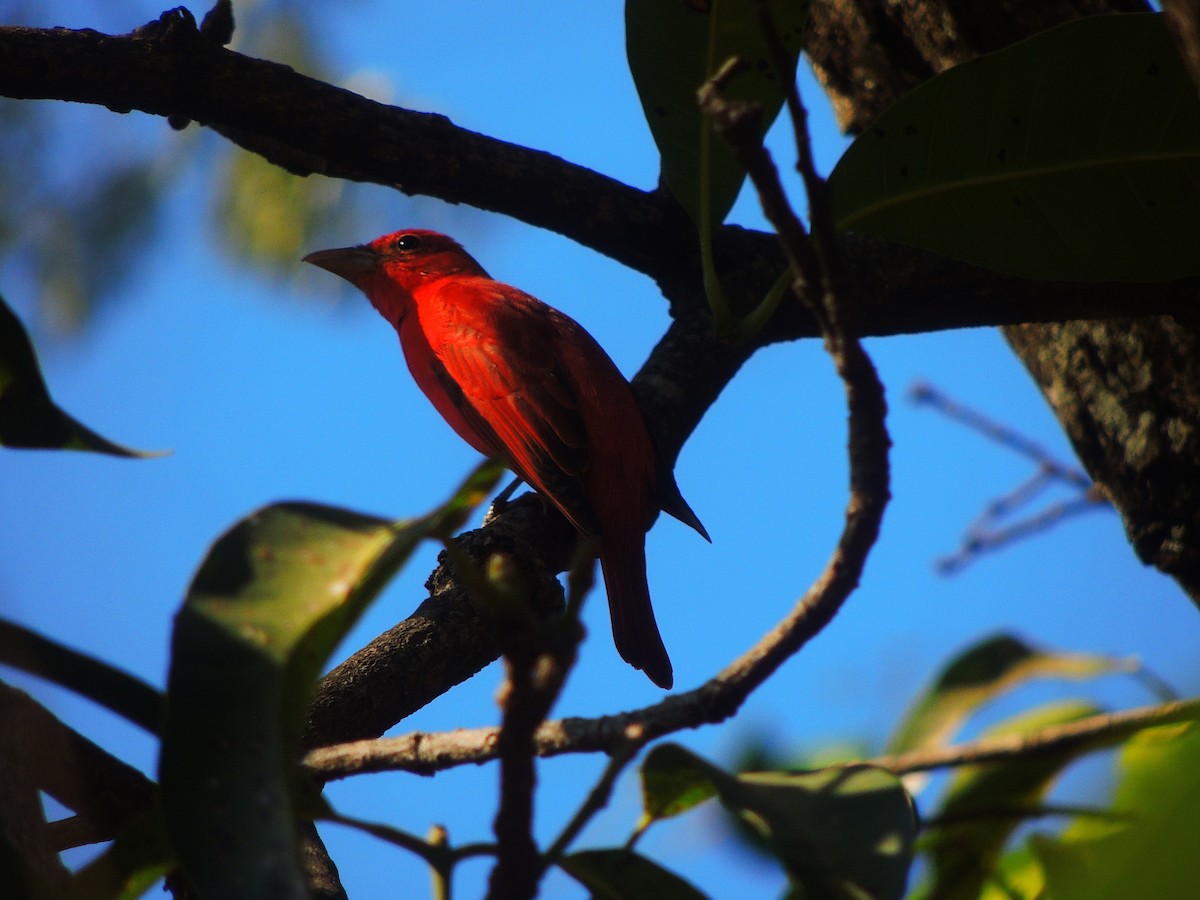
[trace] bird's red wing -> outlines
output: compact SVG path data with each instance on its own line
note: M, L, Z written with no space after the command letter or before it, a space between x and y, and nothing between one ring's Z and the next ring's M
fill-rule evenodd
M438 330L450 339L431 343L433 355L454 389L446 392L457 399L460 412L480 434L491 434L508 455L516 473L556 504L579 530L595 538L601 534L600 525L580 476L590 463L590 442L577 401L576 388L560 361L558 336L547 313L549 308L520 291L486 279L464 279L439 285L437 305L443 318Z

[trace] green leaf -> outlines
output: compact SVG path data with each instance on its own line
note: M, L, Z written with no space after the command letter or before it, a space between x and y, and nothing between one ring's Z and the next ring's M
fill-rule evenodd
M1089 16L1060 26L936 76L895 102L847 151L829 178L835 220L840 228L903 243L1018 276L1081 281L1163 281L1200 272L1200 101L1159 14Z
M1099 738L1095 744L1076 746L1066 752L1025 756L978 766L965 766L956 771L934 820L937 825L922 842L922 851L929 856L931 872L931 886L927 896L941 900L974 900L992 878L1002 851L1015 829L1034 813L1060 773L1078 756L1109 743ZM1001 723L986 732L985 737L1031 734L1051 726L1069 723L1099 712L1093 705L1073 702L1049 704Z
M954 735L970 715L986 703L1029 680L1037 678L1063 678L1083 680L1114 672L1130 671L1136 668L1136 662L1093 654L1072 654L1043 651L1012 635L1002 633L982 640L956 656L918 698L889 743L887 753L898 753L941 745Z
M18 624L0 619L0 662L39 676L73 691L106 707L153 734L158 734L163 714L163 696L159 691L137 678L108 664L62 645Z
M29 448L85 450L125 457L151 457L163 454L141 452L114 443L92 431L54 404L45 383L31 342L20 321L4 300L0 297L0 445L16 448Z
M271 505L238 523L216 542L196 574L175 624L160 774L166 825L187 877L201 898L307 897L296 855L296 819L313 804L311 788L298 773L299 739L307 706L321 668L337 643L424 537L448 534L494 485L502 469L496 462L483 465L446 506L418 520L397 523L332 507L296 502Z
M748 66L730 84L726 93L732 99L756 102L762 106L762 126L764 135L783 105L782 82L774 67L754 9L754 0L627 0L625 9L628 62L649 127L660 152L663 182L702 230L706 220L713 229L723 221L735 201L746 175L726 144L716 136L697 105L697 90L728 58L738 55ZM789 71L782 77L793 80L809 9L808 0L773 0L766 3L789 57Z
M763 838L790 878L812 897L902 897L912 857L916 825L912 802L896 777L882 769L864 765L837 767L795 774L762 773L734 776L678 746L667 744L651 754L657 783L671 786L665 790L646 791L644 776L643 792L659 801L657 807L647 805L646 816L672 815L699 802L703 794L718 796L725 807L749 823Z
M654 820L669 818L684 813L717 795L711 776L712 766L677 744L666 743L655 746L647 755L640 770L644 812L647 819Z
M560 867L590 891L592 897L602 900L703 900L705 895L684 879L647 858L630 850L617 849L582 851L568 855L559 861Z
M1200 805L1200 730L1193 725L1176 725L1142 731L1125 745L1119 757L1119 779L1112 808L1129 819L1117 823L1083 819L1071 825L1060 839L1035 835L1030 846L1045 868L1047 895L1059 900L1107 900L1135 897L1192 897L1200 880L1200 863L1195 851L1200 835L1196 812Z

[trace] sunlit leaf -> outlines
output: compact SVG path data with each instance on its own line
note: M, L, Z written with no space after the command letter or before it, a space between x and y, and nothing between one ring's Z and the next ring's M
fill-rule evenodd
M200 895L226 898L307 897L296 857L296 819L311 804L296 767L303 718L321 667L341 638L424 537L447 534L494 485L502 469L491 463L481 467L446 506L420 519L400 523L307 502L270 505L238 523L216 542L196 574L175 624L160 775L167 827L185 873Z
M1063 752L1020 756L999 762L960 768L955 772L939 810L931 816L934 826L920 844L930 861L931 883L927 896L941 900L975 900L992 877L1002 851L1015 829L1034 813L1061 772L1076 758L1107 743L1099 738L1094 745L1082 744ZM986 731L984 737L1031 734L1051 726L1069 723L1099 712L1090 703L1052 703L1008 720Z
M651 819L662 819L679 815L716 796L716 789L712 782L710 764L676 744L666 743L655 746L647 755L640 769L644 814Z
M720 224L731 208L746 176L726 144L715 135L697 105L697 90L729 57L738 56L748 65L729 85L727 97L760 103L764 135L783 104L780 73L775 72L752 0L724 0L714 3L688 3L681 0L626 0L626 40L629 65L649 127L660 152L663 182L699 226L706 197L712 228ZM774 0L767 4L789 56L789 69L782 78L793 79L810 3L793 0Z
M629 850L615 849L611 850L591 850L570 854L562 859L558 865L589 890L592 897L602 900L702 900L706 896L681 877L641 855Z
M1130 671L1136 668L1136 661L1094 654L1060 653L1041 650L1010 634L998 634L972 645L953 659L918 698L903 719L888 746L888 753L897 753L940 745L953 736L967 719L982 706L1004 693L1032 679L1042 678L1089 679L1113 672Z
M31 343L20 321L4 300L0 297L0 445L17 448L84 450L125 457L150 457L162 454L141 452L113 443L85 426L56 405L51 398Z
M654 780L669 789L647 792L644 776L643 793L654 797L663 815L674 815L700 801L705 793L718 796L724 806L748 822L762 837L793 882L810 896L891 898L903 895L912 856L916 824L912 802L896 777L885 770L863 765L838 767L796 774L754 773L735 776L677 746L666 745L647 758L648 765L653 760ZM648 805L646 815L656 815Z
M1200 831L1195 812L1200 806L1200 731L1194 724L1169 726L1141 732L1124 746L1119 757L1119 776L1112 811L1125 814L1125 821L1100 821L1084 818L1071 825L1060 839L1035 835L1031 847L1045 868L1048 895L1058 900L1116 900L1133 897L1192 897L1200 880L1200 864L1196 852Z
M852 144L829 178L837 226L922 248L993 269L1025 277L1087 281L1160 281L1200 273L1200 102L1160 14L1089 16L1052 29L934 77L900 99Z

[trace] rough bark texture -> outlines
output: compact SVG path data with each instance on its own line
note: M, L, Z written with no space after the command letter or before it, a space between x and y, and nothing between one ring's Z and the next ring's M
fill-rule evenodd
M1007 325L1002 331L1045 395L1092 478L1104 488L1119 512L1138 557L1172 577L1200 605L1200 356L1194 319L1162 317L1123 321ZM818 0L813 5L814 26L807 48L818 76L834 99L840 122L851 131L861 130L880 111L917 83L935 73L1059 23L1092 13L1145 11L1147 7L1136 0L911 0L882 4L865 0Z
M1200 421L1200 337L1196 329L1167 317L1139 320L1012 326L1005 329L1007 339L1035 378L1063 425L1087 470L1106 492L1121 514L1130 540L1140 559L1176 579L1194 600L1200 601Z

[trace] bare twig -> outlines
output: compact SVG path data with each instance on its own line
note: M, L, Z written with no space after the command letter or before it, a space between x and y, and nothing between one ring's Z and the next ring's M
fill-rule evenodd
M1109 505L1103 491L1078 468L1060 462L1039 445L1011 427L995 422L977 411L957 402L933 386L919 381L910 388L909 396L915 403L927 405L949 418L978 432L998 444L1033 461L1037 466L1035 473L1007 494L991 501L967 528L960 548L953 554L940 558L935 565L942 574L953 573L976 561L980 555L1006 547L1017 541L1047 530L1076 515ZM1041 511L1007 525L998 524L1030 503L1054 484L1065 484L1078 495L1073 499L1050 504Z
M929 406L945 416L978 432L993 441L1029 459L1037 464L1039 471L1050 477L1086 490L1092 486L1092 480L1077 467L1067 465L1059 461L1038 444L1009 426L993 421L981 413L956 401L935 387L923 382L916 382L909 390L909 397L915 403Z
M1027 821L1050 817L1084 817L1113 822L1127 822L1136 819L1135 814L1086 806L1068 805L1006 805L974 808L945 813L920 821L922 831L981 821L1014 820Z
M1093 715L1070 723L1052 726L1030 734L987 738L966 744L877 757L866 761L899 774L943 768L980 764L1036 755L1059 753L1076 750L1085 746L1101 747L1114 745L1145 728L1182 722L1193 722L1200 718L1200 697L1119 712Z
M560 859L592 817L607 805L618 776L637 754L643 744L641 740L633 740L619 748L613 753L600 778L584 802L564 828L557 839L550 845L543 857L543 865L548 866L554 864Z
M500 766L500 798L494 826L497 842L497 860L489 881L489 898L533 898L545 868L533 836L533 805L536 776L535 735L559 695L574 661L582 632L578 619L583 599L594 581L594 554L589 546L578 552L569 576L570 590L566 616L543 624L520 598L525 595L516 584L513 590L504 590L507 578L493 577L510 602L505 605L513 615L497 617L506 674L499 696L503 719L497 743Z

